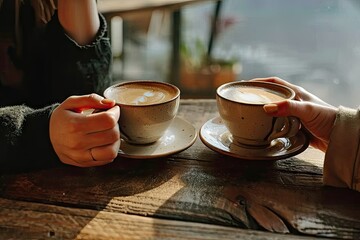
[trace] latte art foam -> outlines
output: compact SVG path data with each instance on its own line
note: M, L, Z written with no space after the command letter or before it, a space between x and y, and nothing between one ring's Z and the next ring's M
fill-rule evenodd
M249 103L258 104L265 104L284 100L285 98L278 93L274 92L269 89L262 88L258 87L233 87L225 89L224 88L222 95L229 99L233 100L233 101Z
M149 86L138 84L130 84L126 85L116 88L112 93L113 98L116 102L124 104L137 105L147 105L151 104L164 102L169 100L173 98L175 93L170 89L159 87L153 86Z

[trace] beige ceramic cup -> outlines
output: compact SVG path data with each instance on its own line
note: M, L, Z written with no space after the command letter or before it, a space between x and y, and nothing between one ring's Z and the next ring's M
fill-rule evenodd
M177 114L180 101L180 90L175 86L171 84L163 82L146 80L134 80L113 85L107 88L104 92L104 96L109 99L113 99L120 108L120 114L119 125L122 137L126 142L133 144L149 144L155 142L161 138Z
M264 104L272 103L289 99L294 99L295 93L292 89L275 83L244 81L237 81L224 84L217 88L216 95L217 105L220 116L231 134L235 144L253 147L267 147L274 139L282 137L291 137L296 135L300 126L300 122L298 118L294 117L272 117L266 114L263 108Z

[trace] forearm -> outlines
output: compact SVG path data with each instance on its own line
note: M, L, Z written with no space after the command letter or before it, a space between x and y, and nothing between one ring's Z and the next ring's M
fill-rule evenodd
M94 38L100 27L100 22L97 7L96 0L62 0L58 2L58 12L59 20L66 33L80 45L85 45L91 42Z
M59 161L51 145L49 135L49 116L56 105L52 105L43 109L35 110L25 106L12 106L0 108L0 152L1 156L0 161L0 172L8 170L8 169L15 170L44 167L59 163Z
M341 107L334 124L325 158L324 169L324 184L339 187L345 187L360 191L360 141L359 137L360 129L360 109L350 109Z

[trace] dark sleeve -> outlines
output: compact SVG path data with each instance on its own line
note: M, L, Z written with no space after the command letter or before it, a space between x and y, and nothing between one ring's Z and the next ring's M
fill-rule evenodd
M57 105L53 105L42 109L35 110L26 106L22 105L20 106L13 106L0 108L0 171L6 171L10 169L18 170L47 167L57 165L61 163L52 147L49 136L49 118L52 111Z
M41 107L57 102L61 102L71 95L81 95L95 92L102 95L106 87L112 84L111 71L112 56L110 42L108 37L107 26L105 18L99 13L100 23L100 27L98 32L94 39L90 44L83 46L78 44L66 34L59 21L57 11L51 20L44 29L36 34L31 45L33 46L28 57L25 79L27 87L30 91L30 96L28 105L36 108Z

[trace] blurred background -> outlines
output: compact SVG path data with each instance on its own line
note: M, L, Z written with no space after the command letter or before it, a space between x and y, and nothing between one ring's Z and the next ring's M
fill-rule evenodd
M215 98L215 88L225 82L260 77L277 76L303 87L328 102L336 106L358 107L360 103L359 91L360 81L360 0L352 0L223 0L221 1L196 1L173 8L155 8L148 11L132 11L119 17L113 15L108 16L114 59L113 76L116 81L143 79L152 79L174 83L182 89L182 98ZM98 0L104 2L110 0Z

